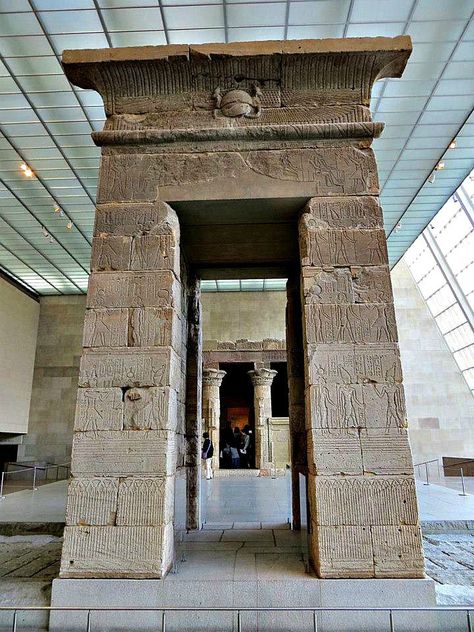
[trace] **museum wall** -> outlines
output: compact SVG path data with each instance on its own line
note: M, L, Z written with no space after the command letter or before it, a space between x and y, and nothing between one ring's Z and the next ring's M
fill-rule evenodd
M82 334L85 309L85 295L71 295L69 296L41 297L38 334L31 401L28 433L19 449L19 460L60 463L69 461L70 454L80 359L82 348Z
M474 456L474 399L424 300L421 295L406 264L402 261L392 270L392 279L404 377L410 437L415 463L443 456Z
M38 320L40 309L39 303L22 292L6 281L0 278L0 433L26 433L28 426L28 417L32 387L33 371L37 336Z

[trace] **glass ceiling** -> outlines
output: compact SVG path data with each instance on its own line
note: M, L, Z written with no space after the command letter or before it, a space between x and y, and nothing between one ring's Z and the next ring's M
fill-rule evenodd
M0 0L0 268L38 294L64 294L86 292L87 284L99 158L99 150L93 144L89 133L102 127L105 115L98 94L70 86L62 71L59 58L64 48L89 48L154 44L218 42L245 40L412 35L415 48L402 80L384 80L375 85L372 102L374 119L388 124L382 138L374 142L379 168L386 231L388 235L390 260L393 266L474 166L474 119L472 114L474 86L474 1L468 0L170 0ZM33 169L34 176L28 179L19 168L23 161ZM441 159L446 164L431 183L428 179ZM456 149L446 149L454 137Z

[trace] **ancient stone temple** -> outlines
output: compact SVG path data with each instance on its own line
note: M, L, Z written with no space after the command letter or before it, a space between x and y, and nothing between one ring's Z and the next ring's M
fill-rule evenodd
M372 121L368 102L376 79L401 76L412 46L408 37L393 38L322 40L66 51L62 60L67 76L76 86L99 91L108 117L104 129L93 136L102 153L90 280L61 573L61 578L163 578L173 565L174 538L179 527L174 518L176 481L184 477L187 489L187 528L199 528L200 440L203 416L212 433L218 424L219 382L223 376L216 368L201 373L199 279L268 277L288 277L287 334L294 527L299 527L299 478L306 477L311 563L318 578L423 578L423 561L393 305L372 139L381 133L384 124ZM263 368L252 371L256 399L259 467L268 468L264 423L274 371Z

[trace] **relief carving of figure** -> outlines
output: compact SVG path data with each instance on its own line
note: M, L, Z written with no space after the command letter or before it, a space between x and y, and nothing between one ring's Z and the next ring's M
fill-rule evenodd
M261 101L262 93L258 86L253 84L249 92L239 89L234 89L222 94L220 87L217 87L213 95L215 102L214 116L220 114L226 117L233 118L258 118L261 114Z

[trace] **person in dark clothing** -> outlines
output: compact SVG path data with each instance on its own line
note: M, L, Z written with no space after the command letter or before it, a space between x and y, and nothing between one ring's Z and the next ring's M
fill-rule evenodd
M208 480L213 478L212 462L213 452L213 446L212 442L209 437L209 433L205 432L203 435L204 442L202 448L202 459L205 463L206 479Z
M250 467L249 461L250 443L250 438L249 427L250 426L246 425L243 430L242 435L242 445L240 451L240 460L241 468L246 469Z
M236 469L240 469L240 452L242 445L242 434L239 428L238 427L234 428L232 442L230 448L231 452L232 462L232 468Z

